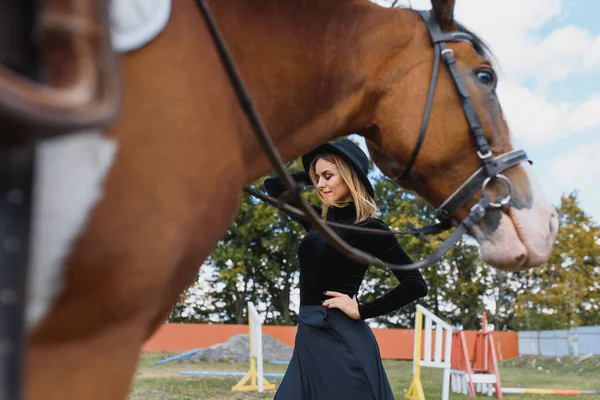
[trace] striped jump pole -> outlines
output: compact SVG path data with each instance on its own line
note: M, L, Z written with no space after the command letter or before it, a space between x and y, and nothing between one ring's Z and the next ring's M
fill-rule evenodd
M530 388L516 388L502 387L502 393L521 394L560 395L600 395L600 390L582 390L560 389L552 389Z
M420 378L420 365L422 341L422 314L421 310L417 309L416 314L414 341L413 372L413 380L405 397L410 400L425 400L425 397Z
M237 392L248 392L252 391L263 392L266 390L274 390L276 387L265 378L283 378L284 374L278 373L264 373L263 367L262 328L262 320L256 308L252 302L248 302L249 338L250 358L249 356L250 367L248 372L224 371L204 371L190 370L180 371L180 375L213 376L242 377L240 381L232 387L232 391ZM202 349L197 349L158 361L156 364L161 364L199 352ZM271 363L283 363L283 361L274 361Z
M154 363L156 365L160 365L173 361L193 355L194 355L200 352L200 349L196 349L189 351L172 356L159 360Z
M232 387L232 391L237 392L242 392L255 391L262 392L265 390L274 390L276 386L265 379L268 375L263 372L262 326L262 322L257 310L252 302L248 302L249 335L250 353L250 369L236 385Z
M450 376L453 328L430 311L418 304L416 308L414 343L413 370L413 380L409 389L405 397L411 400L425 400L425 397L420 377L421 367L430 367L443 369L442 400L448 400L450 388Z
M211 371L189 370L183 370L179 372L181 375L194 376L207 376L230 377L244 377L247 373L243 372L231 371ZM283 378L285 374L281 373L263 373L263 378Z

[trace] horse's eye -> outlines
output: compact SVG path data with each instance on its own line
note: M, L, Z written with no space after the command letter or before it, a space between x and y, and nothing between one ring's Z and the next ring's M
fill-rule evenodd
M495 88L497 81L497 79L495 73L491 70L487 69L484 69L476 71L476 76L479 82L484 85L490 87Z

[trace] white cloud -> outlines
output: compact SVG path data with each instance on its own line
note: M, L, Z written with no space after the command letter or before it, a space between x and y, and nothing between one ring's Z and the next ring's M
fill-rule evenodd
M555 176L558 184L566 190L579 189L583 187L592 187L597 186L598 178L600 175L600 141L577 146L567 153L555 157L550 168L551 175Z
M574 26L565 26L552 31L549 35L538 41L528 41L523 47L526 52L522 60L514 62L520 71L515 71L515 77L534 79L540 87L544 87L552 83L559 82L573 74L584 70L584 60L587 53L595 39L588 31ZM591 58L589 64L594 63Z
M600 67L600 36L597 36L591 45L583 60L582 66L584 70L589 71Z
M600 222L600 190L598 186L600 171L600 140L592 143L588 143L579 146L564 154L555 157L552 162L549 173L554 178L553 183L557 186L550 189L555 192L557 196L561 193L569 193L574 190L578 190L582 209L589 215L593 217L596 222Z
M600 35L595 37L586 30L571 25L561 26L543 37L538 30L564 13L563 0L504 0L500 3L496 0L462 0L457 2L455 10L456 18L483 38L490 46L500 61L507 80L512 83L531 79L542 86L563 80L575 72L590 71L600 66ZM431 9L430 0L401 0L399 4L407 5L411 3L414 9ZM377 4L390 5L393 0L372 0Z
M600 128L600 92L583 101L575 102L567 102L555 101L542 94L530 90L522 86L506 84L499 87L498 91L505 115L513 134L518 138L530 144L548 143L568 136L586 134L591 130Z
M521 83L526 80L532 80L536 86L543 87L563 80L576 72L589 71L600 64L600 36L595 37L584 29L570 25L558 27L545 36L540 34L538 30L564 13L562 0L505 0L501 2L489 0L461 0L456 4L456 18L477 33L488 43L500 61L507 83Z

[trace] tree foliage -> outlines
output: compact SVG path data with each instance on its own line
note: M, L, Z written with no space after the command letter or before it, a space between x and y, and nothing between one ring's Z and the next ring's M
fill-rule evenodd
M580 208L577 196L577 192L562 196L558 211L560 227L548 265L521 274L514 306L515 318L510 328L521 330L564 329L572 326L593 325L600 325L600 227Z
M600 228L579 206L576 192L562 197L559 208L560 228L549 263L543 267L523 272L505 273L487 266L480 260L478 246L472 238L465 237L439 262L421 270L429 286L429 295L419 302L452 324L467 329L479 329L483 311L488 313L488 320L497 330L560 329L583 325L600 325ZM246 323L246 303L251 300L261 306L267 324L297 324L298 276L297 246L305 232L300 226L275 208L245 194L237 218L205 264L202 278L185 292L171 315L170 321L198 322ZM400 189L381 175L372 176L382 219L393 229L406 230L408 223L420 226L435 222L434 209L411 193ZM391 271L370 268L361 288L360 301L365 302L382 295L398 283ZM448 237L447 233L434 237L428 244L411 235L398 236L400 243L415 261L427 257ZM391 314L373 319L375 324L386 327L413 327L414 306L408 306ZM318 199L313 189L303 194L314 204ZM292 171L301 169L297 160L288 166ZM262 178L251 186L261 190Z
M429 286L429 295L421 300L422 304L453 324L457 324L469 329L478 327L479 321L478 316L482 310L482 298L485 292L488 278L488 270L482 267L476 246L469 239L462 239L453 250L440 261L421 270ZM402 190L382 176L375 177L377 202L381 212L381 217L392 229L407 230L408 222L418 227L436 222L434 209L410 192ZM448 237L448 233L432 237L429 244L411 235L398 236L399 242L415 262L429 256ZM367 275L364 297L368 300L378 297L398 283L395 276L388 271L377 270L372 268ZM384 327L412 327L414 308L409 306L389 315L377 318L376 321Z
M170 321L206 321L243 324L247 321L247 302L251 301L261 306L266 316L265 323L274 324L292 325L297 323L297 314L291 306L292 294L297 292L298 264L296 249L304 233L300 226L274 207L252 197L245 193L237 216L233 224L211 254L204 267L210 271L204 278L210 289L205 291L202 299L190 294L197 292L198 282L186 291L171 315ZM264 178L252 183L251 188L261 191ZM299 170L300 165L297 161L287 166L291 171ZM207 307L207 303L214 305Z

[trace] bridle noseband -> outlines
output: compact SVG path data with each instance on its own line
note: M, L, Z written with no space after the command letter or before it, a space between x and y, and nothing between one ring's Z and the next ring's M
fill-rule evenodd
M238 100L248 119L254 132L286 189L279 199L273 199L247 187L246 192L272 204L287 213L306 220L329 241L331 245L351 259L378 267L405 271L419 269L439 261L453 246L483 218L488 210L509 206L512 189L511 181L500 173L527 160L526 153L520 149L494 157L457 66L453 50L447 47L447 42L468 41L474 45L474 37L464 32L442 33L437 22L429 12L419 11L429 31L434 50L434 63L424 116L417 143L409 162L402 173L394 179L401 180L409 174L421 148L429 119L439 70L440 58L444 61L457 90L482 166L436 210L441 223L404 232L419 235L441 232L450 228L450 218L480 189L481 195L478 201L450 235L429 257L408 265L397 265L388 263L349 245L338 237L331 227L337 227L372 234L395 234L376 230L324 222L320 217L300 194L300 188L290 176L272 140L253 105L251 98L237 71L233 60L205 0L196 0L207 24L215 45ZM504 182L508 189L508 194L499 200L493 201L489 198L485 190L490 183L499 180Z

